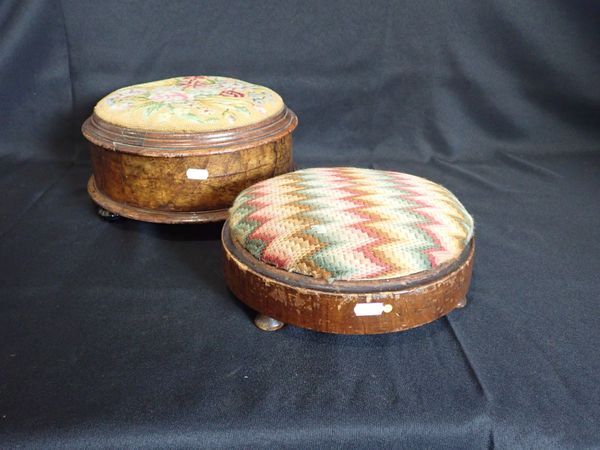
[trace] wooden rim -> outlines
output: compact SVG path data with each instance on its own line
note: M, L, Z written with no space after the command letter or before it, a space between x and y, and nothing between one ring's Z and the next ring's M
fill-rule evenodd
M298 119L294 112L285 106L281 112L270 118L252 125L219 131L193 133L144 131L139 129L125 128L110 123L98 117L95 113L86 120L82 126L82 132L88 141L107 149L131 154L147 156L175 157L195 155L228 153L274 141L292 132L298 124Z
M155 210L143 208L117 202L102 193L96 186L93 174L89 180L87 186L88 193L94 202L106 210L124 217L147 222L175 224L188 223L200 223L217 222L226 220L229 213L227 209L208 211L199 211L189 212L169 211Z
M406 330L428 323L441 317L460 306L466 295L470 283L475 244L473 238L461 257L444 267L426 274L420 274L420 280L413 276L386 280L379 280L324 283L311 277L293 274L258 261L252 255L232 241L227 221L222 230L222 241L225 257L225 277L230 290L244 303L258 312L283 322L317 331L347 334L374 334ZM379 305L386 310L376 315L359 315L356 308L372 308L359 305Z

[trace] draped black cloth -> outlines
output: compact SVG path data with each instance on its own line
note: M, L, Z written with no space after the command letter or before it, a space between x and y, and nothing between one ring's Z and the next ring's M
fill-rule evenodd
M496 448L591 448L600 446L600 6L592 1L477 1L300 2L3 0L0 4L0 448ZM301 120L295 138L295 158L300 166L356 166L409 172L443 184L455 193L475 218L478 245L468 307L426 326L403 333L353 337L322 334L291 327L269 335L254 328L251 313L225 288L218 225L166 226L125 220L111 224L98 218L85 190L90 166L86 143L78 129L99 98L121 86L175 76L199 74L226 75L269 86L279 92Z

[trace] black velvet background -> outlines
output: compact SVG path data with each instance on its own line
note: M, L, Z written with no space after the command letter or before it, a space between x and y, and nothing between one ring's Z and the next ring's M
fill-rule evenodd
M3 0L0 9L0 447L303 448L600 448L600 7L594 1L539 1L259 2ZM219 226L163 226L130 221L107 223L98 218L84 188L90 170L86 144L78 129L98 99L115 88L144 81L189 74L224 74L276 88L301 119L295 137L295 158L302 166L351 165L409 172L442 183L455 192L477 220L478 247L468 307L424 327L398 334L357 337L326 335L291 327L268 335L252 326L250 313L227 291L221 270Z

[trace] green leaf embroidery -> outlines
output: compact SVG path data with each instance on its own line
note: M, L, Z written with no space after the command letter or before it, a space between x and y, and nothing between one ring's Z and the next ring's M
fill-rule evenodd
M198 123L202 123L204 122L201 118L194 114L189 112L181 115L181 117L194 122Z
M250 115L250 112L247 107L240 105L232 105L234 109L235 109L240 112L242 112L248 115Z
M144 109L144 113L145 117L148 117L156 111L158 111L164 105L161 103L152 103L152 104Z

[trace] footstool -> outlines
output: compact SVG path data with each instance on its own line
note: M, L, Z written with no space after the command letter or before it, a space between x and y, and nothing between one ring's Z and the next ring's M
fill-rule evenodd
M473 219L454 195L445 188L424 178L397 172L342 167L303 169L260 182L246 189L236 198L222 232L226 281L233 294L258 313L255 323L259 328L271 331L288 324L324 332L350 334L369 334L399 331L426 324L466 304L466 295L470 284L475 243Z
M179 223L224 220L233 201L241 190L261 180L292 170L292 132L297 124L297 118L278 94L268 88L230 78L214 76L185 76L126 87L111 93L97 104L91 117L83 124L82 132L90 142L93 174L88 183L88 193L100 207L100 216L111 218L118 215L150 222Z

